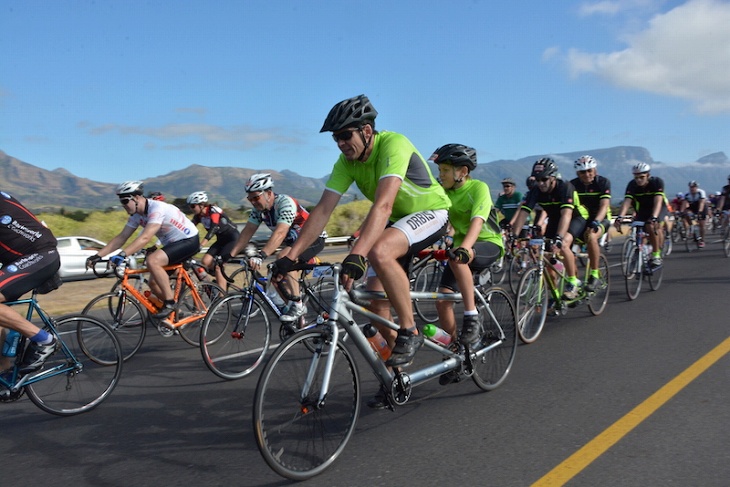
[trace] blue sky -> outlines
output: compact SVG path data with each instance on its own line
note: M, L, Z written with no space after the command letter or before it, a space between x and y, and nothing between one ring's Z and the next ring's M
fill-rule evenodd
M705 155L730 148L730 2L717 0L499 1L372 0L365 2L254 0L228 1L110 0L98 1L0 0L0 151L45 169L65 168L76 175L106 182L149 178L194 164L294 171L313 178L327 175L339 153L329 135L318 133L327 112L338 101L364 92L379 111L377 128L406 134L426 157L441 144L456 142L476 147L480 162L626 145L645 146L656 160L668 163L692 162Z

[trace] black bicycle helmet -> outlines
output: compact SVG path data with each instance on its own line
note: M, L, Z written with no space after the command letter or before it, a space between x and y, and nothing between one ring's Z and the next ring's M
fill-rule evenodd
M554 160L550 158L542 158L534 163L532 170L532 175L537 179L539 179L547 177L556 176L558 172L558 168Z
M336 104L330 111L320 131L321 132L329 131L334 132L344 129L354 127L359 127L365 124L369 124L374 127L374 121L378 113L365 95L359 95Z
M458 167L466 166L470 172L476 169L477 164L476 149L460 144L447 144L435 150L435 151L429 160L437 164L449 164Z

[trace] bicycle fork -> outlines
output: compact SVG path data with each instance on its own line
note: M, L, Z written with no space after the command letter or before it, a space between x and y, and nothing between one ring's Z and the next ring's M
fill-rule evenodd
M311 360L306 378L304 382L300 396L300 411L305 415L324 407L328 391L339 339L339 330L335 323L327 332L322 334L322 341L314 352ZM319 391L312 391L313 386L319 365L326 347L326 342L329 342L329 353L326 354L321 386ZM312 395L317 393L316 400Z

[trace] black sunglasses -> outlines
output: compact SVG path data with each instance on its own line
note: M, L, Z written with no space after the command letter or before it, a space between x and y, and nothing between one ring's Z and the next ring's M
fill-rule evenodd
M542 182L546 182L550 180L550 177L544 177L539 179L536 181Z
M352 137L354 133L357 130L348 130L337 134L333 133L332 137L335 142L344 141L349 141Z
M123 197L118 199L122 205L125 205L129 203L132 199L131 197Z

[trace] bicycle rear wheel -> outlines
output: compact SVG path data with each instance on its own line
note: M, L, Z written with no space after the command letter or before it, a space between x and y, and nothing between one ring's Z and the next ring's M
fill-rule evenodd
M723 245L725 256L730 259L730 226L729 226L725 228L723 239Z
M641 289L643 278L643 264L640 253L642 251L636 246L629 255L625 275L624 274L626 292L629 299L634 300L638 297Z
M235 282L229 284L229 292L239 292L244 289L247 289L250 285L251 274L246 266L241 266L233 272L229 277Z
M507 272L510 290L513 294L517 293L519 283L526 270L530 267L530 255L528 249L520 249L510 260L509 268Z
M126 293L122 294L117 292L102 294L91 300L82 311L82 314L90 316L109 326L114 332L119 340L122 350L122 354L125 361L132 357L141 347L146 335L146 311L137 300L129 297Z
M261 304L251 296L243 294L232 294L214 303L209 310L203 322L201 332L200 349L204 362L211 372L220 377L229 380L245 377L260 365L269 347L271 332L269 319Z
M29 399L42 410L55 415L68 416L86 412L96 407L109 396L116 386L121 375L123 359L121 346L113 330L105 324L87 315L70 315L59 318L55 323L60 348L46 362L42 370L34 374L26 388Z
M211 305L225 294L222 288L216 284L211 282L198 282L196 286L197 293L203 303L198 302L195 298L192 291L187 287L183 290L175 310L175 315L177 320L183 319L192 315L200 316L198 320L188 323L178 328L181 338L190 345L197 347L200 345L201 325L202 321Z
M491 288L486 293L484 297L489 309L487 309L477 295L476 299L477 307L482 325L482 335L479 343L471 349L476 351L500 342L497 346L473 361L473 372L472 379L480 389L488 391L495 389L503 383L509 373L514 360L517 347L517 323L514 306L506 291L499 288Z
M544 326L546 319L548 304L548 298L549 292L539 268L534 267L527 270L523 276L518 287L516 303L516 312L518 319L517 330L521 340L525 343L532 343L538 338Z
M602 253L599 258L599 283L595 288L594 292L589 295L588 306L591 313L596 316L602 313L607 303L610 286L610 272L607 258Z
M658 290L661 285L663 277L663 273L664 263L661 266L650 269L647 278L651 290L654 291Z
M322 472L332 464L344 449L354 430L359 413L360 404L359 373L353 356L342 343L337 343L333 351L333 344L329 341L327 331L314 329L296 334L283 343L273 354L261 373L254 397L253 424L257 445L267 464L280 475L298 481L310 478ZM319 402L319 397L325 375L325 363L334 350L335 354L325 402Z
M420 269L416 275L413 285L413 290L419 292L430 292L437 293L444 270L445 263L435 259ZM413 303L414 309L419 318L425 323L432 323L438 320L438 314L435 300L424 300L420 301L414 298Z

